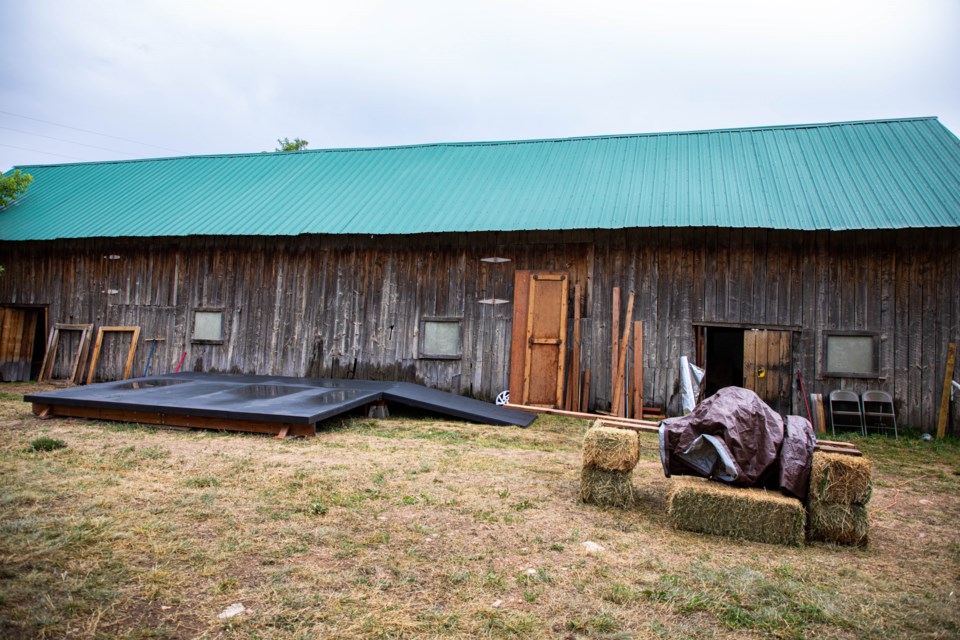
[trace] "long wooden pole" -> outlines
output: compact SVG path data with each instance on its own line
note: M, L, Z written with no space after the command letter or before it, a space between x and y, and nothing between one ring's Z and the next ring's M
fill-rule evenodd
M629 344L633 311L634 303L634 291L629 291L628 298L625 323L617 362L618 366L616 380L613 397L613 406L612 413L616 416L626 417L623 404L623 394L625 371L627 356L627 349Z
M650 421L634 420L626 418L614 418L593 413L583 412L568 411L539 406L525 405L521 405L508 403L503 407L531 413L554 415L576 418L593 419L601 419L605 421L611 421L620 424L631 424L645 426L658 426L658 422Z
M613 288L611 334L611 376L610 380L611 402L611 411L615 402L614 397L614 387L618 369L619 339L621 290L618 286Z
M578 282L574 287L574 320L571 362L569 369L567 399L564 407L568 410L579 410L580 383L580 360L581 326L581 286Z
M643 415L643 322L638 320L634 321L633 352L633 389L632 404L633 406L632 417L636 419L642 419Z
M957 347L956 343L949 343L941 401L936 434L937 438L944 438L946 434L946 426L948 415L950 396L950 390L954 373Z

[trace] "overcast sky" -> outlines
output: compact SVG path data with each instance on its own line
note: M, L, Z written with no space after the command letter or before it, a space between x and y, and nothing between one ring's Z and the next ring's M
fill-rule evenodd
M0 171L16 165L273 150L277 137L305 137L313 148L374 146L451 141L522 139L936 115L953 132L960 133L960 0L656 1L399 1L343 0L336 2L239 1L0 0Z

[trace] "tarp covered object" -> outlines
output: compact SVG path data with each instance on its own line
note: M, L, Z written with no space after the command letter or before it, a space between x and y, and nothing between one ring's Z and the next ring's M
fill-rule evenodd
M802 500L806 500L808 492L813 453L816 442L814 432L810 421L800 416L786 415L784 442L781 447L779 462L780 468L780 477L779 484L781 489Z
M778 486L798 497L805 493L814 442L812 429L805 419L791 415L786 429L782 418L751 391L737 387L727 387L701 402L689 415L662 421L660 427L661 458L665 475L693 475L710 478L740 486Z

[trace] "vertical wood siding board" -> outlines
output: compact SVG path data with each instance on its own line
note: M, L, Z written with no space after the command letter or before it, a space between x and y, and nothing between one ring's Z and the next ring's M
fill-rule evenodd
M782 288L778 301L778 323L786 325L799 325L803 322L802 313L802 266L800 261L802 240L803 236L800 232L786 232L782 256L780 274L788 279L788 285L785 295ZM798 367L803 363L798 361L794 364Z
M705 306L706 286L705 282L706 236L698 230L685 230L684 234L686 241L684 253L689 264L688 270L691 278L691 320L702 321Z
M755 268L755 236L752 230L738 230L739 241L737 245L741 260L740 271L740 321L747 324L755 324L755 294L754 290Z
M821 352L826 311L825 309L828 278L826 256L823 251L824 237L824 231L812 231L809 236L808 249L804 254L811 285L809 291L811 297L803 299L804 305L808 310L810 321L807 325L809 331L807 345L810 351L808 357L809 366L808 373L817 388L816 393L825 393L826 383L822 378L824 365Z
M695 254L693 246L692 232L685 230L676 235L676 250L679 258L678 263L677 281L680 285L680 307L677 319L676 335L678 358L682 355L687 355L691 362L696 362L696 343L693 328L693 321L696 316L697 296L695 295L698 280L694 264Z
M894 396L893 381L893 353L895 342L895 325L893 312L894 290L894 276L893 272L894 254L890 249L885 235L881 240L876 263L879 284L877 297L878 301L876 322L880 335L879 369L881 377L887 379L880 384L884 390Z
M898 416L903 424L910 424L905 421L908 401L907 396L908 368L907 362L908 344L908 320L909 284L906 279L907 273L904 254L896 239L891 239L891 246L892 255L891 262L891 269L894 282L893 287L892 322L893 328L891 340L892 359L894 382L894 401Z
M922 318L923 314L922 303L922 271L920 267L918 254L913 246L905 247L908 258L907 266L909 287L907 331L907 381L907 404L906 411L907 423L917 428L923 429L928 427L922 424L920 407L922 374Z
M730 251L730 230L726 228L720 228L716 230L717 240L717 253L716 268L712 277L716 279L716 314L708 319L712 321L728 322L730 317L730 299L729 278L731 273L729 269Z
M672 365L672 360L674 356L671 340L671 324L676 321L673 317L673 296L671 290L675 284L673 280L674 272L671 264L673 257L670 248L670 230L658 230L657 234L660 248L657 252L658 273L664 276L659 279L657 298L658 315L657 320L657 333L654 344L656 348L656 358L658 362L658 387L653 389L653 396L656 402L660 402L665 406L670 399L671 389L666 388L664 369L669 369Z
M934 235L927 235L925 240L919 243L922 252L920 256L922 267L922 307L920 331L921 335L920 353L921 361L921 395L918 399L921 413L920 420L925 429L936 430L939 407L939 395L936 391L942 387L944 364L946 353L946 345L939 345L939 324L940 310L937 297L940 258L935 253L939 243Z
M951 323L948 336L948 341L960 344L960 252L950 251L947 255L952 257L950 274L947 281L951 302L948 308L951 310ZM951 433L956 436L960 434L960 395L955 393L955 400L953 405ZM956 247L960 242L960 232L954 230L950 235L950 247Z
M736 322L746 322L746 317L744 312L743 301L744 296L749 297L749 291L746 287L744 277L744 262L743 229L730 229L729 270L727 274L728 297L729 303L729 321Z
M960 288L960 281L956 277L953 268L953 263L949 255L958 252L950 248L958 245L949 243L953 232L939 236L938 241L937 253L941 261L941 269L938 282L939 290L940 331L938 343L943 346L937 361L942 361L939 371L942 381L945 371L942 367L946 365L947 347L949 343L957 341L957 336L952 330L955 323L955 316L953 316L953 300L954 290ZM947 427L947 433L953 433L953 425L948 422ZM935 406L935 412L939 419L939 406ZM960 406L954 403L954 407ZM954 393L954 398L958 394ZM958 378L955 374L954 379Z
M704 228L701 235L702 247L702 263L700 272L703 288L703 298L699 316L694 317L699 322L716 319L717 299L716 273L717 269L717 230L713 228Z
M786 307L785 300L789 299L791 283L789 241L791 232L785 232L781 230L769 231L770 245L768 249L768 266L767 270L768 288L767 300L768 306L768 316L770 324L786 324Z

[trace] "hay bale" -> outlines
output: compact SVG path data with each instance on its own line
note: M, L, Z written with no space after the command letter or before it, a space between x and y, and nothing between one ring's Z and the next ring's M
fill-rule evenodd
M784 545L802 545L804 541L806 515L803 505L800 501L775 492L752 488L737 488L700 478L676 477L671 481L671 489L667 499L668 514L675 528L683 530Z
M639 459L639 433L629 430L599 426L594 426L587 431L584 437L582 454L584 467L594 467L607 471L631 472L636 465Z
M582 502L604 506L611 506L621 508L631 507L635 501L635 492L632 484L630 472L609 471L591 466L584 466L581 474L580 497Z
M814 451L810 480L809 501L824 504L853 504L864 505L868 503L872 493L872 472L870 462L866 458Z
M866 506L854 504L833 504L817 502L811 502L809 509L809 536L811 540L817 540L844 545L855 545L864 546L868 543L869 525L869 518Z

